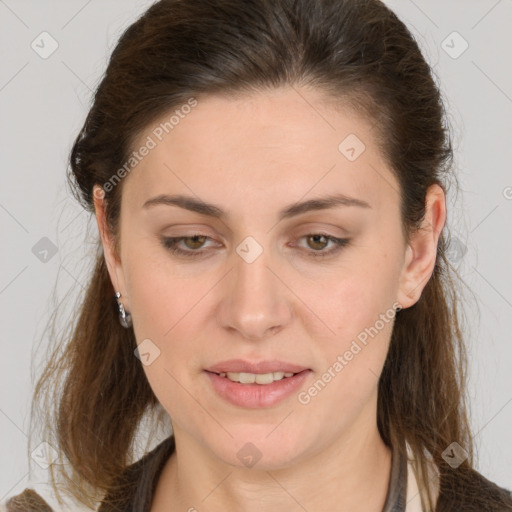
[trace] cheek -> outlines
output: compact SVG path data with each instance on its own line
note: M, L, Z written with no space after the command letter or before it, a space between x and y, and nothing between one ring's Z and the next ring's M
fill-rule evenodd
M187 366L196 367L202 352L194 342L204 338L204 319L208 317L208 294L213 288L216 281L215 276L200 276L192 277L171 261L165 252L151 247L146 248L140 247L131 252L126 261L127 288L129 293L133 325L137 344L147 339L151 340L161 352L154 365L145 367L149 379L163 382L166 389L174 382L166 370L179 377L186 371Z
M318 310L322 311L327 323L336 332L340 339L346 340L353 337L366 328L374 325L381 315L389 312L396 300L398 290L399 274L398 255L390 257L383 253L359 254L357 263L349 266L349 272L345 272L337 278L333 276L332 283L327 290L323 289L323 294L317 303Z
M179 273L179 268L171 263L170 257L155 243L151 243L142 239L138 244L133 244L126 252L126 257L123 267L128 294L130 298L130 306L135 328L145 337L155 336L160 339L168 336L176 324L186 317L188 311L191 311L200 300L206 289L206 284L201 281L191 279Z
M327 324L335 327L336 334L318 341L316 351L322 355L315 380L300 398L300 403L310 403L319 411L324 411L337 428L343 428L354 420L375 396L380 375L387 355L396 312L391 297L373 281L372 286L365 286L353 277L344 288L339 288L335 294L336 307L329 303L330 316L325 316ZM344 412L335 418L331 417L333 409Z
M382 246L382 251L360 252L358 256L358 262L350 265L350 272L332 280L333 284L323 296L317 295L315 306L319 315L332 330L330 336L322 338L322 348L325 370L337 376L332 380L338 382L330 387L337 400L349 400L350 394L365 397L376 384L386 357L396 314L396 301L399 273L399 250Z
M183 386L189 389L189 375L190 367L196 368L199 364L198 357L203 353L193 341L200 339L203 330L197 319L205 313L201 299L212 286L207 282L198 282L173 275L166 266L154 261L151 266L132 263L129 267L130 280L128 284L133 318L134 333L138 344L151 340L150 351L154 350L157 355L151 363L143 366L148 381L156 397L172 418L180 416L179 411L194 409L197 405L184 390Z

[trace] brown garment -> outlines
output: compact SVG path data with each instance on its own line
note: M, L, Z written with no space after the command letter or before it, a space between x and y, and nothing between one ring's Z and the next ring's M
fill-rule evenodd
M127 468L121 480L123 484L127 486L126 491L121 495L114 493L108 493L97 512L149 512L152 500L160 474L166 462L175 449L175 443L174 436L170 436L142 458Z
M53 510L43 498L36 492L32 489L28 488L21 493L11 498L6 504L8 512L53 512Z
M158 480L166 462L175 449L174 437L170 436L142 458L128 467L122 476L123 492L118 494L114 492L108 493L97 512L150 512L151 504ZM471 488L461 488L455 497L453 491L444 488L442 480L436 512L512 512L512 495L509 491L496 485L474 470ZM383 512L404 512L406 505L407 477L407 461L405 457L400 457L398 450L393 450L392 465L388 493ZM27 488L23 493L12 498L7 504L7 512L53 512L46 502L34 491ZM491 494L495 500L495 505L483 504L478 497Z

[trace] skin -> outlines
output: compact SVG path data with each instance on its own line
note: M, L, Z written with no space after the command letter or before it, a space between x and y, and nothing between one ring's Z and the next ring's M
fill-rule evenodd
M132 317L137 343L149 337L162 353L144 369L152 389L172 420L177 449L167 462L159 479L151 511L177 510L312 511L328 510L381 511L386 499L392 458L377 429L377 388L392 332L392 320L306 405L300 404L295 393L272 407L257 409L240 408L224 401L213 390L203 370L224 359L239 358L250 360L280 359L313 369L301 389L306 390L348 349L357 335L372 325L397 302L405 309L416 303L434 268L438 239L446 218L444 191L437 185L430 186L426 198L426 215L421 229L406 243L401 228L398 183L376 146L371 125L348 108L335 109L319 91L285 88L237 97L207 96L124 178L120 222L120 249L117 254L105 223L103 198L95 193L96 215L112 283ZM368 202L372 208L349 206L313 211L277 222L277 212L288 204L339 192ZM223 221L166 204L143 209L144 201L163 193L190 195L215 204L230 213ZM162 236L190 236L194 234L209 236L203 244L187 238L178 245L185 250L207 250L198 258L174 255L160 243ZM350 161L337 149L340 142L354 132L367 148L355 161ZM308 255L336 247L330 242L307 237L320 231L335 237L350 238L350 244L322 259ZM260 256L248 264L235 250L246 236L251 236L264 248ZM263 455L257 464L249 469L237 457L238 450L251 441ZM139 137L137 149L152 131L153 125Z

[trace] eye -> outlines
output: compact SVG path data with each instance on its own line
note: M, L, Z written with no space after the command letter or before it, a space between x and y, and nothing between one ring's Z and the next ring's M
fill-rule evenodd
M162 239L162 243L166 249L167 249L173 254L187 256L197 256L207 251L203 250L204 249L199 250L204 243L206 239L210 239L207 235L195 234L194 235L181 237L167 237ZM178 247L178 243L182 241L192 241L191 246L185 245L191 250L183 249Z
M314 258L331 256L338 252L349 243L349 239L339 238L329 235L321 233L311 233L313 234L308 234L301 237L306 239L309 247L314 247L314 251L308 251L308 255ZM335 246L328 250L323 250L330 241Z
M208 251L203 248L205 242L212 239L205 235L197 234L180 237L166 237L162 238L162 245L174 255L189 257L199 257ZM349 239L338 238L333 236L321 233L313 233L302 236L300 239L306 239L309 246L315 248L311 251L307 251L307 256L318 258L331 256L338 252L349 243ZM334 247L328 250L323 250L330 242ZM178 247L182 241L186 248Z

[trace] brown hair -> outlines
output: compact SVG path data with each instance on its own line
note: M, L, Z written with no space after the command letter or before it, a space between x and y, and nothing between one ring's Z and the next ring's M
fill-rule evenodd
M337 101L350 103L377 127L379 147L399 181L403 227L407 237L416 229L424 216L426 188L437 182L446 191L453 153L442 100L431 70L408 28L379 0L160 0L124 32L113 52L105 74L96 91L94 101L70 154L70 182L80 203L93 214L93 185L105 185L130 157L137 136L165 113L207 94L237 94L286 86L313 87ZM83 503L93 506L113 484L133 458L135 433L145 414L159 412L157 400L136 357L134 331L122 328L112 305L113 290L99 242L94 270L78 306L79 315L59 341L35 388L33 422L43 421L46 440L60 451L69 463L69 472L64 465L50 465L53 484L58 495L56 473L64 479L63 488ZM388 354L379 383L378 426L385 444L399 446L403 454L406 441L413 450L420 472L420 486L427 487L427 460L432 459L439 470L445 502L458 504L471 495L471 503L481 510L499 501L492 489L486 493L476 488L472 441L466 408L466 361L456 287L458 280L445 255L446 233L441 234L434 271L417 303L397 315ZM105 188L108 226L115 237L117 230L123 181L117 186ZM455 471L444 460L441 453L455 440L468 452L468 457ZM434 498L429 496L429 510L435 510Z

